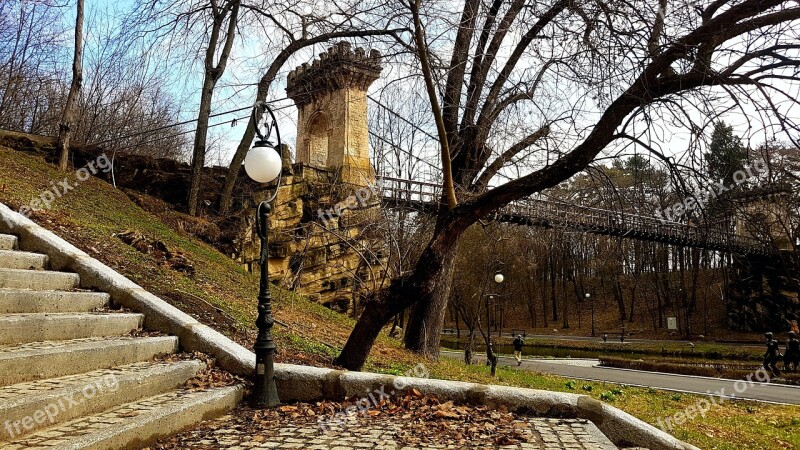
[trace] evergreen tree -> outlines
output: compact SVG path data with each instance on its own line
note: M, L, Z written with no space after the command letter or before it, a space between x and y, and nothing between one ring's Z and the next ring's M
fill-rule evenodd
M707 173L714 180L722 180L726 186L733 187L734 185L733 175L737 170L743 170L747 156L747 150L742 144L740 138L733 133L733 128L722 121L717 121L714 125L714 129L711 142L709 146L709 151L704 154Z

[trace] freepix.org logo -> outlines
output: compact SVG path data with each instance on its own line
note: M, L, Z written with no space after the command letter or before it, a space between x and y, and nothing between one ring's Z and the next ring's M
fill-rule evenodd
M62 396L29 415L12 420L6 420L4 423L4 428L9 437L13 438L21 434L29 432L46 424L54 424L59 415L65 413L70 409L80 405L98 396L108 392L115 392L119 387L119 382L117 378L114 374L108 374L98 379L83 386L79 391L70 393Z
M94 160L87 163L86 166L77 169L72 177L66 177L59 181L54 181L50 183L50 187L42 191L19 209L19 213L28 217L34 212L51 209L53 203L57 200L65 196L78 187L79 185L100 172L107 173L111 171L112 167L111 161L106 154L102 154Z
M668 207L661 211L655 211L658 218L663 222L669 221L674 222L679 221L681 217L697 209L706 207L707 203L739 185L753 179L755 179L760 175L768 172L768 164L764 161L754 161L752 165L746 167L733 173L733 185L727 185L721 180L701 190L698 195L687 198Z

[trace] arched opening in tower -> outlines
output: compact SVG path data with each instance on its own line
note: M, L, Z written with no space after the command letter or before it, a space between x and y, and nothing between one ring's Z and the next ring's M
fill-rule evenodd
M309 160L309 164L313 166L323 168L327 166L328 158L328 120L324 113L316 112L309 121L307 128L307 141Z

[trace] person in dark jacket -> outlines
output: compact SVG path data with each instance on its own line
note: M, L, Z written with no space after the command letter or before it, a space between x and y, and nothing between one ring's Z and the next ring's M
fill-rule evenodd
M800 340L798 340L797 335L794 331L789 331L789 337L786 342L786 350L784 356L784 369L793 372L797 372L800 364Z
M522 364L522 349L524 345L524 341L521 334L518 334L513 342L514 352L514 356L517 360L518 366Z
M767 350L764 356L764 360L763 365L764 369L771 373L776 378L781 376L781 373L776 364L782 359L780 353L779 342L774 339L774 334L768 331L765 335Z

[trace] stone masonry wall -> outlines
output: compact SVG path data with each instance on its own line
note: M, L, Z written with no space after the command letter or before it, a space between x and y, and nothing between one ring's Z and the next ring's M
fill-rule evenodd
M269 265L271 281L307 295L325 305L342 312L351 310L364 294L372 290L372 282L385 276L385 246L379 232L373 228L379 215L380 202L374 197L364 202L352 201L355 192L359 187L336 181L336 171L295 164L292 174L284 177L273 205L273 212L270 217L270 254ZM241 238L236 259L251 270L256 270L260 244L252 228L246 228ZM343 200L352 206L334 214L332 207ZM253 200L255 204L269 195L270 191L255 193Z

